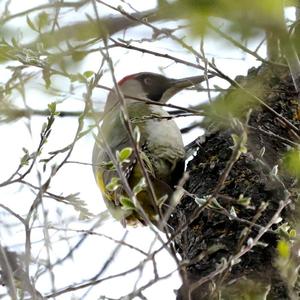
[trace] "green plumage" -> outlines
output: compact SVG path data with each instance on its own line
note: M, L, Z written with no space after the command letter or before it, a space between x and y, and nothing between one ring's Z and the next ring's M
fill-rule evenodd
M127 110L132 127L138 126L141 136L139 144L141 151L140 156L143 160L148 173L151 179L156 195L156 199L169 198L173 190L173 185L177 183L183 172L184 164L184 148L180 131L174 121L166 119L169 114L160 107L139 102L134 102L127 105ZM110 182L113 177L120 177L115 170L109 170L99 165L111 160L104 146L100 146L96 143L93 154L93 158L94 172L108 208L114 217L127 223L134 224L138 222L144 223L146 221L134 210L124 209L120 202L120 195L126 195L122 187L112 192L108 191L106 187ZM116 107L105 115L101 129L103 138L113 154L127 147L132 147L124 121L119 107ZM122 168L132 189L138 184L143 175L134 153L129 157L129 162L122 164ZM153 207L153 201L146 189L137 195L138 200L151 222L156 223L158 219L157 212L157 208ZM162 203L156 203L158 207Z

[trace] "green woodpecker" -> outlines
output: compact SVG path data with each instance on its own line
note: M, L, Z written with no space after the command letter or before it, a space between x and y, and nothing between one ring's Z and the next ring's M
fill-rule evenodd
M103 195L104 200L108 209L114 218L126 225L146 224L150 221L157 226L161 226L161 217L166 210L175 186L183 174L185 153L181 133L176 124L162 106L137 100L138 99L150 100L164 104L174 95L185 88L201 82L205 80L205 76L197 76L181 79L171 79L155 73L143 72L127 76L118 82L118 90L122 93L126 108L132 128L138 127L140 137L138 143L138 154L143 163L143 169L133 149L132 136L129 132L125 122L119 93L114 89L109 93L104 110L103 122L94 146L92 162L94 174L98 185ZM143 171L147 173L152 185L155 196L150 191L149 186L145 183ZM136 196L135 200L128 196L128 187L133 191L132 195ZM120 153L125 154L125 159L120 158ZM127 189L123 188L125 179ZM112 165L117 162L118 167Z

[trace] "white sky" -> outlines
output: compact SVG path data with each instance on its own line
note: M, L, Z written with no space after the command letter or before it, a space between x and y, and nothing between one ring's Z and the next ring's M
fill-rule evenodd
M16 169L23 154L23 146L31 152L35 150L38 143L42 126L46 119L42 117L33 117L30 122L23 119L16 122L0 126L0 134L2 142L0 150L0 183L4 180ZM115 247L114 243L103 238L91 236L75 254L74 257L54 269L56 288L60 288L89 278L97 273ZM80 192L80 199L85 201L90 211L97 215L105 210L105 205L101 200L100 193L94 181L91 167L67 163L52 181L50 191L63 195ZM111 49L110 54L114 61L119 61L115 70L118 80L127 74L143 71L159 72L162 66L166 75L177 78L195 75L195 70L186 66L174 64L169 60L122 49ZM245 75L250 66L260 65L254 59L235 49L222 40L206 40L205 50L209 58L214 56L217 66L232 78L238 75ZM44 204L48 214L48 220L62 228L75 229L89 229L95 221L85 222L78 221L78 213L71 207L58 203L51 199L45 199ZM57 118L48 142L42 153L42 158L48 157L48 152L62 148L70 143L74 137L77 126L77 118ZM18 185L11 185L0 189L0 201L21 215L25 215L36 195L29 188ZM90 292L85 299L96 299L101 295L116 298L132 291L136 279L139 274L135 274L100 284ZM103 276L119 273L138 264L145 257L130 249L123 247ZM39 77L25 95L29 106L38 109L45 109L48 103L62 99L62 97L47 95L42 87L43 82ZM175 299L173 290L180 287L180 277L176 274L167 280L158 283L144 293L149 300L160 299ZM24 251L24 232L22 226L15 226L9 231L1 225L0 236L2 246L11 246L11 250ZM153 235L148 228L130 228L126 241L148 252L153 240ZM94 140L91 134L77 142L70 160L90 163ZM141 47L153 49L163 53L168 53L193 62L193 58L174 43L175 42L141 43ZM68 241L59 241L65 232L61 232L51 236L52 245L51 262L67 254L68 249ZM207 95L191 91L185 91L174 97L172 103L180 105L198 103L207 99ZM84 89L80 87L77 93L58 105L58 110L81 110L84 103L81 96ZM118 239L125 233L121 225L109 218L97 231ZM43 243L43 232L38 228L33 230L32 241L40 241L33 244L33 257L46 258ZM176 267L168 253L162 252L157 259L160 273L165 274ZM80 68L81 72L88 70L96 71L100 64L100 55L96 52L86 58ZM12 0L11 9L14 13L44 3L40 0L28 1ZM140 38L150 34L149 30L135 28L126 32L126 38ZM142 1L136 0L129 3L140 11L155 6L156 1ZM37 282L36 288L44 292L50 291L48 274ZM98 90L93 96L97 108L101 109L107 93ZM53 86L67 92L69 81L61 77L53 81ZM10 222L15 224L16 220L10 217L0 208L0 219L4 224ZM31 175L25 179L38 185L37 172L42 169L36 166ZM152 266L147 266L142 277L144 284L153 274ZM73 14L72 21L85 19L85 9ZM11 25L22 28L26 22L26 18L17 18ZM101 80L100 84L112 86L110 74L105 74ZM196 130L184 138L186 143L194 139L201 130ZM221 80L214 79L210 82L227 88L226 83ZM74 244L78 241L78 233L65 234L74 237L69 243ZM71 299L72 293L66 293L56 299ZM178 126L184 126L188 119L179 119ZM78 300L86 289L74 293ZM8 76L8 70L1 69L2 78ZM50 172L41 173L43 183ZM101 16L113 12L101 9ZM64 23L69 23L69 16L65 15ZM120 1L108 1L114 6ZM192 46L199 48L195 40ZM6 291L0 286L0 294ZM60 211L61 217L59 219L56 211ZM259 54L264 55L264 47ZM127 5L121 3L129 12ZM43 221L42 214L37 217ZM255 48L255 44L249 46Z

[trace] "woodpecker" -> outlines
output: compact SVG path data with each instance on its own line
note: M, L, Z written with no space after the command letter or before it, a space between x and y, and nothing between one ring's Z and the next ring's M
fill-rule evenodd
M181 133L175 122L163 108L155 103L164 104L174 95L183 89L201 82L205 80L205 76L197 76L180 79L171 79L159 74L147 72L128 75L118 82L118 91L122 93L126 108L132 128L138 127L139 136L138 145L138 154L134 151L122 162L118 161L118 156L125 149L133 150L132 135L126 126L120 96L116 89L112 89L109 94L105 105L103 121L93 150L92 164L96 181L102 193L107 207L112 216L124 225L132 225L152 223L157 226L161 226L161 218L163 213L167 208L175 186L184 173L185 151ZM148 187L146 182L142 184L144 176L143 171L148 173L155 196ZM128 194L128 187L136 192L136 201L130 198ZM137 158L137 154L144 165L143 170ZM124 186L124 177L127 182L127 192ZM118 162L118 169L112 162ZM139 100L151 100L151 103L144 101ZM123 175L120 177L120 169Z

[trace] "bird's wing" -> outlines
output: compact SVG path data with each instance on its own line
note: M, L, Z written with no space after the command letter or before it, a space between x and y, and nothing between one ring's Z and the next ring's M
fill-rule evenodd
M142 116L159 116L166 113L162 111L155 110L146 105L138 103L128 105L128 110L133 126L139 126L141 134L139 142L140 156L152 182L158 200L162 198L166 195L172 194L172 189L174 173L173 171L178 164L178 159L183 151L183 146L179 149L172 147L171 141L166 140L165 136L159 134L163 126L167 131L168 137L175 135L181 138L179 130L175 131L176 125L164 120L150 119ZM106 115L103 123L101 127L101 133L99 136L99 141L101 136L105 141L101 143L96 143L93 154L93 165L95 177L104 197L107 206L113 216L118 220L127 219L134 214L134 210L124 210L120 201L120 196L126 194L118 173L111 162L111 158L108 153L110 153L115 156L117 151L119 152L128 147L132 147L128 133L120 115L120 111L113 111ZM137 185L143 176L141 169L137 161L136 156L133 152L120 166L122 171L128 182L131 190ZM152 205L148 198L149 194L145 191L139 194L138 200L147 211L151 210L148 204ZM166 149L162 148L163 143L167 143ZM116 177L120 184L116 184ZM141 220L136 214L135 218ZM108 146L111 151L106 151ZM134 117L137 112L138 118ZM156 204L160 207L160 202Z
M123 209L120 203L120 195L126 195L119 175L115 167L109 154L110 153L117 159L117 150L119 153L123 150L132 146L129 138L127 130L123 122L119 111L112 111L111 113L107 114L101 127L101 133L99 134L93 150L93 170L98 185L103 195L106 204L110 212L116 219L121 220L127 219L134 212L132 211ZM121 168L122 172L132 189L135 185L136 178L141 177L135 168L137 164L136 157L133 152L118 166ZM140 143L144 143L144 137L141 137ZM136 176L131 176L133 172Z
M108 172L100 165L112 161L108 153L111 152L115 157L117 152L121 152L124 148L132 148L132 143L122 117L119 109L115 109L106 114L101 127L101 134L98 135L100 143L96 143L93 153L93 159L94 171L95 175L99 171L99 167L104 173L104 183L108 184L112 176L116 176L116 172ZM146 105L138 103L132 103L127 106L130 119L133 121L135 114L140 115L149 115L149 110ZM122 170L128 179L136 163L136 156L132 153L121 166ZM142 149L146 143L148 135L142 134L139 141L139 147ZM132 125L140 127L141 132L145 132L144 128L146 125L146 120ZM145 160L146 167L150 169L150 165L146 157L141 154L142 159ZM100 142L104 139L104 141Z
M120 176L111 162L111 159L106 151L99 145L95 145L93 155L93 166L95 178L103 196L106 205L112 216L116 219L122 222L130 216L133 212L129 210L124 210L120 202L120 195L124 194L121 182L119 179ZM132 168L135 163L134 155L131 155L126 162L121 164L122 171L125 176L128 177ZM122 147L126 147L128 145L120 140L120 148L116 144L114 147L110 147L112 153L114 153Z

